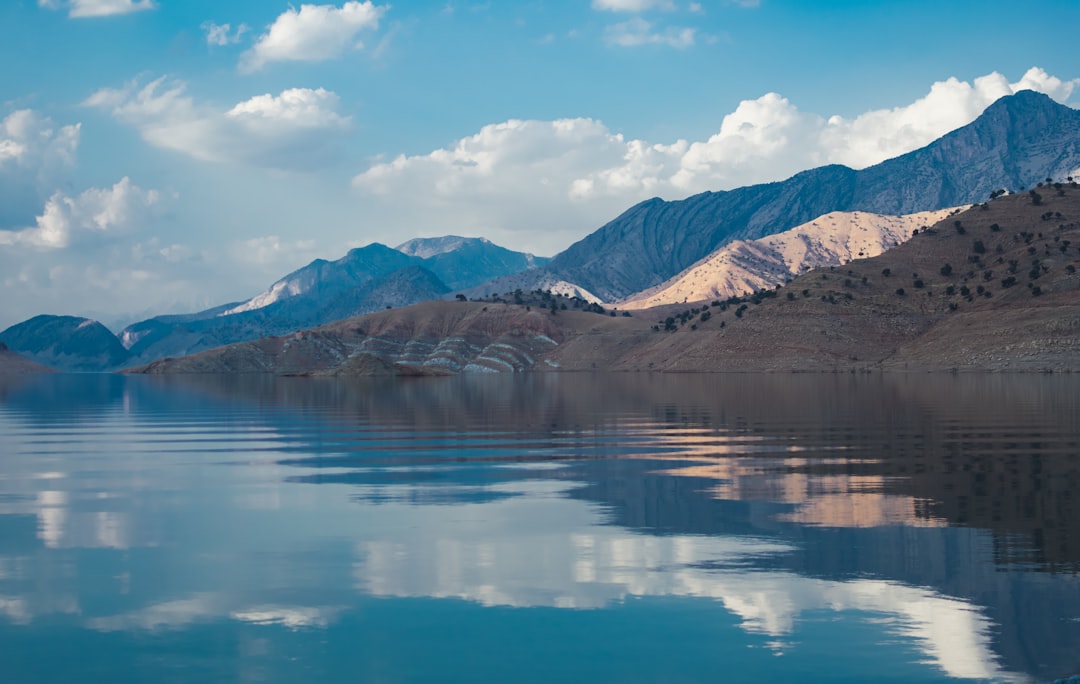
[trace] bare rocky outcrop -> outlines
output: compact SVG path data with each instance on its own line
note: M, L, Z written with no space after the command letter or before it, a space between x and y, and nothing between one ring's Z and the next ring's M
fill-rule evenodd
M876 256L906 241L922 227L935 224L950 215L965 210L966 206L899 216L890 216L866 212L832 212L788 231L751 241L735 240L666 282L617 303L621 309L636 310L662 305L742 296L764 289L772 289L813 268L843 265L856 259Z

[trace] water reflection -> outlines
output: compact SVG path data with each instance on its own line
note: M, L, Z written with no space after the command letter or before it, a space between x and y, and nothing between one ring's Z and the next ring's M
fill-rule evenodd
M444 379L372 383L254 378L139 378L62 376L0 383L0 638L91 643L91 633L120 640L112 648L138 648L138 633L187 639L227 624L244 639L245 676L285 680L265 659L335 637L369 639L391 627L356 623L388 602L413 615L437 615L436 608L403 607L416 598L470 604L454 614L497 632L509 608L611 616L592 628L614 640L622 615L658 598L686 601L678 621L720 629L723 614L733 620L721 638L744 651L715 653L729 672L774 677L787 667L817 672L831 658L818 636L837 629L873 636L864 652L840 654L855 670L822 678L859 680L887 661L901 679L1049 680L1080 671L1080 558L1075 501L1080 434L1080 382L1063 377L662 377L622 375ZM0 658L0 669L30 674L50 664L31 658L32 649ZM628 664L647 650L625 636L616 646ZM529 623L535 637L557 643L561 636ZM474 652L451 631L439 637ZM680 647L661 632L649 643ZM408 669L404 649L392 667ZM208 678L238 678L210 668ZM760 661L754 648L781 659ZM572 632L585 618L560 626ZM696 614L701 601L717 608ZM175 667L195 667L179 655ZM649 619L664 625L657 607Z

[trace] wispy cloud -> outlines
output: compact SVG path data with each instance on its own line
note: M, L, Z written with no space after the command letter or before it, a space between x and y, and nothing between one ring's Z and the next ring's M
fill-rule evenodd
M635 47L649 45L661 45L681 49L694 45L696 29L687 27L669 27L657 30L653 23L638 16L627 21L614 24L605 28L604 39L607 44L623 47Z
M349 1L339 8L333 5L316 5L302 4L299 10L291 8L280 15L250 50L244 53L240 62L240 70L245 73L257 71L272 62L289 61L318 62L338 58L348 50L361 48L362 44L356 37L361 31L377 29L381 18L388 9L388 5L378 6L369 1Z
M158 5L152 0L37 0L40 7L56 10L67 6L69 15L73 18L84 18L114 16L155 9Z
M250 30L250 27L243 23L238 26L235 31L232 31L231 24L227 23L219 25L211 21L201 23L201 27L205 33L207 44L211 46L224 46L239 43L243 35Z
M637 13L657 9L667 11L672 11L677 8L673 0L592 0L592 8L596 10L620 12L632 12Z

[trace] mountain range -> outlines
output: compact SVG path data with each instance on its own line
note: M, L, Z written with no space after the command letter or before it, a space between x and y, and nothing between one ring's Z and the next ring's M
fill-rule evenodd
M994 102L975 121L946 135L923 148L858 171L834 164L802 172L785 181L744 187L724 192L707 192L678 201L648 200L635 206L553 258L548 268L563 280L575 283L606 301L615 301L662 283L735 239L751 240L787 230L833 211L857 211L899 215L983 202L996 189L1018 190L1046 179L1080 175L1080 112L1033 91L1022 91Z
M224 373L247 372L330 375L431 374L455 371L532 370L870 372L885 370L1080 372L1080 186L1076 182L996 198L924 228L906 242L875 257L857 259L845 265L811 269L778 288L719 301L663 306L621 315L540 291L521 302L430 302L341 321L285 337L227 346L180 359L158 361L140 370L151 373Z
M806 171L784 181L696 195L680 201L646 200L549 260L499 247L481 238L442 237L413 239L394 249L377 243L352 250L338 261L317 260L277 281L255 297L187 315L155 317L124 328L113 345L101 324L72 317L39 316L0 332L0 341L31 359L64 370L107 370L194 353L228 344L291 333L370 312L446 298L489 298L503 292L542 290L576 301L627 302L626 308L720 296L744 286L749 291L783 282L806 265L838 265L852 257L833 212L898 216L981 202L1003 188L1015 191L1048 179L1080 175L1080 113L1036 92L1024 91L995 102L975 121L918 150L859 171L836 164ZM781 236L759 241L817 221L824 232L815 249L806 248L804 265L790 253L798 247ZM887 247L890 238L878 236L862 246L865 257L873 241ZM716 265L742 268L741 281ZM886 222L907 226L920 219L893 219Z
M66 371L96 371L116 369L165 357L181 356L232 343L288 333L361 314L443 297L453 290L544 265L547 259L502 248L485 239L454 237L413 239L395 249L376 243L351 250L336 262L318 259L275 282L268 289L243 302L226 304L193 314L160 316L134 323L115 335L96 321L66 316L37 316L0 332L0 341L32 360Z

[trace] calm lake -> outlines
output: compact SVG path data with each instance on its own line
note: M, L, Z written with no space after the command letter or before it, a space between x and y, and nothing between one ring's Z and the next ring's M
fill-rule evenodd
M773 681L828 682L1049 681L1080 673L1080 377L565 374L366 381L258 378L70 376L0 378L0 682L741 682Z

